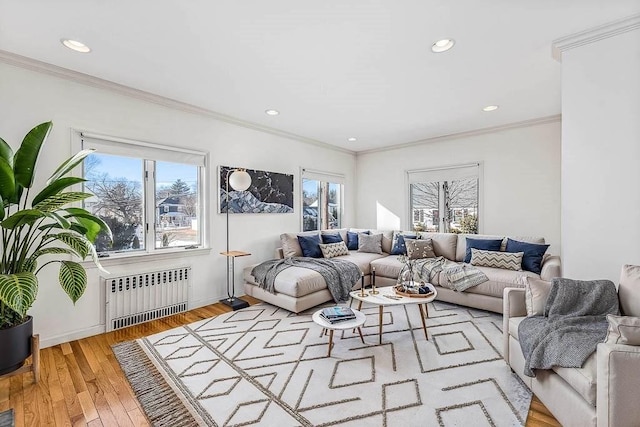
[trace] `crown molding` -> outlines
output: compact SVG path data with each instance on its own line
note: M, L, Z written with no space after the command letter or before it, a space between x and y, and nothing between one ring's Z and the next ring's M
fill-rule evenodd
M317 140L237 118L194 105L144 91L86 74L9 52L0 50L0 62L10 65L60 78L100 89L110 91L125 96L184 112L203 116L238 126L263 132L331 150L354 155L355 151L340 147Z
M533 119L480 129L449 134L421 140L384 147L367 150L359 151L355 154L358 156L366 154L383 152L412 147L438 142L452 140L467 137L477 136L494 133L502 131L515 129L539 125L558 122L561 121L561 114L549 116Z
M552 57L562 63L562 54L566 51L589 44L627 32L640 29L640 14L636 14L622 19L576 33L557 39L552 42Z

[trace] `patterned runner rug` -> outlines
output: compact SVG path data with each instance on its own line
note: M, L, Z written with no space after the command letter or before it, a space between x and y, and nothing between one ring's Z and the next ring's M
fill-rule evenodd
M430 340L426 341L416 305L384 307L383 344L378 344L378 307L365 305L362 310L368 316L363 330L365 345L355 331L336 332L331 357L327 357L328 338L310 316L316 309L297 315L267 304L261 304L134 341L114 346L114 352L153 425L180 426L202 425L219 426L261 425L268 426L482 426L511 426L524 424L532 395L501 358L502 319L500 315L439 302L429 303L428 331Z

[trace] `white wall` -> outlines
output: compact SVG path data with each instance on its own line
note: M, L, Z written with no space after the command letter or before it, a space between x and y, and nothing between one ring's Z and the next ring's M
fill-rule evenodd
M299 167L306 167L346 174L344 223L351 224L355 220L354 187L355 155L345 153L230 124L201 115L184 112L60 78L0 63L0 136L15 148L29 129L40 122L53 120L54 126L38 166L38 182L42 183L61 162L71 155L71 128L166 145L177 145L210 152L211 170L210 196L211 254L132 264L109 266L109 272L115 275L136 270L148 271L158 267L189 264L193 267L193 286L191 296L191 307L202 306L216 301L226 295L226 259L218 253L225 250L225 216L216 213L217 165L231 165L294 174L295 214L258 214L231 216L231 248L251 252L252 256L238 259L236 266L236 294L243 294L241 272L244 266L271 258L281 232L299 230ZM30 312L35 318L35 329L47 345L102 332L101 311L103 298L96 268L89 271L90 282L86 293L74 307L57 283L57 267L42 271L38 298Z
M501 235L542 236L552 245L549 252L560 253L560 121L549 123L439 141L385 151L359 154L357 160L357 222L360 227L409 229L407 170L481 162L483 171L481 180L480 233Z
M565 276L580 279L592 279L607 278L617 283L622 265L626 263L640 264L640 193L638 189L640 175L640 30L634 30L564 52L562 58L562 112L563 116L562 137L562 224L563 264Z

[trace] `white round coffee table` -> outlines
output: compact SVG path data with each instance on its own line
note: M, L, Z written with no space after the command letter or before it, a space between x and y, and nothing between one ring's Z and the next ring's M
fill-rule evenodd
M365 322L366 316L361 312L352 308L356 318L352 320L344 321L333 324L321 317L322 309L321 309L313 313L312 318L313 321L324 329L329 330L329 340L328 355L330 358L333 342L333 330L340 330L357 329L363 344L364 344L363 335L360 328Z

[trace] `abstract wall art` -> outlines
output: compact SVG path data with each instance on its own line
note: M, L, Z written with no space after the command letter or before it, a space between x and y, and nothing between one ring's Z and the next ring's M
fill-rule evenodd
M245 169L251 177L251 186L245 191L235 191L230 186L228 204L230 213L293 213L293 175L252 169ZM219 213L226 213L227 209L226 178L229 170L238 169L238 167L220 166L218 175L219 181Z

